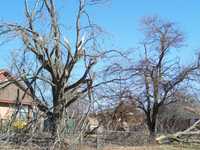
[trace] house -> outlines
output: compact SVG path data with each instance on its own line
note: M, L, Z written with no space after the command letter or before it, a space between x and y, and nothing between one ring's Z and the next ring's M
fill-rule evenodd
M15 79L8 71L4 70L0 70L0 117L1 123L7 120L10 120L13 115L14 115L17 109L17 113L18 112L16 117L25 120L30 120L33 116L33 108L34 106L33 99L30 93L26 88L25 84L21 81L16 81Z
M98 120L98 125L102 127L106 130L111 130L126 131L141 130L139 129L141 126L143 131L144 119L144 114L137 108L135 103L133 102L135 101L122 101L112 108L109 108L95 113L90 115L90 117L95 118ZM95 126L97 123L94 121L92 122L95 122Z
M162 106L159 110L163 110L158 114L157 127L157 132L168 133L172 133L185 130L195 123L196 121L200 119L200 116L198 112L199 112L200 104L198 101L193 100L192 101L190 96L189 98L184 95L184 93L179 93L179 97L181 97L176 101L167 105ZM196 110L194 111L191 110Z

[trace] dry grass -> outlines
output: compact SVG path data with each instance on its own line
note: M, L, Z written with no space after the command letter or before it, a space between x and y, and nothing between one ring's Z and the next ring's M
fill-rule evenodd
M175 145L171 146L173 145L154 145L144 146L128 147L123 147L113 145L109 145L99 150L200 150L200 147L198 146L192 146L180 145L182 146ZM86 146L83 146L83 145L79 147L78 150L97 150L97 149Z
M177 146L163 145L155 145L153 146L146 146L130 147L126 147L112 146L108 146L103 149L104 150L200 150L200 147L198 146L188 146L180 145L182 146L178 145L180 146L175 145Z
M129 147L117 146L113 145L109 145L99 150L200 150L200 147L198 146L193 146L195 145L191 146L181 145L182 146L174 145L155 145L143 146ZM0 145L0 150L39 150L39 148L37 147L25 147L13 145L5 146L7 145ZM92 148L85 145L80 145L75 148L78 150L97 150L96 148Z

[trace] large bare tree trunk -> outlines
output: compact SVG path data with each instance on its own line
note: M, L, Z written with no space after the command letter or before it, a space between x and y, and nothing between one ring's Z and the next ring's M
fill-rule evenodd
M58 104L58 106L54 108L53 113L52 132L52 136L54 136L54 137L58 135L61 136L63 131L62 130L64 129L63 122L64 118L63 117L64 110L61 105L59 106Z

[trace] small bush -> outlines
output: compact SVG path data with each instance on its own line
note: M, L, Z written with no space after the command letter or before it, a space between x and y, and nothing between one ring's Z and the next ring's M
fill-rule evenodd
M16 130L20 130L25 128L27 124L26 121L18 119L19 120L14 121L12 125L13 129Z

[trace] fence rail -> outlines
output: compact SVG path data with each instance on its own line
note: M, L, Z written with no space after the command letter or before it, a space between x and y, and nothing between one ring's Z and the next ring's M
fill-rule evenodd
M108 145L123 146L140 146L148 144L150 140L149 138L149 134L145 132L133 131L135 132L127 131L116 131L106 130L102 132L96 132L95 134L91 134L86 136L81 132L73 133L69 133L65 135L65 139L68 144L68 149L71 150L81 150L83 149L79 147L86 146L87 148L85 149L90 150L100 149L103 147ZM21 138L17 136L17 138L9 138L16 143L24 142L28 140L28 141L32 142L32 143L44 148L45 146L48 147L50 142L48 140L52 141L51 137L47 136L48 137L42 136L38 137L34 137L33 136L31 140L27 139L30 137L25 135Z

